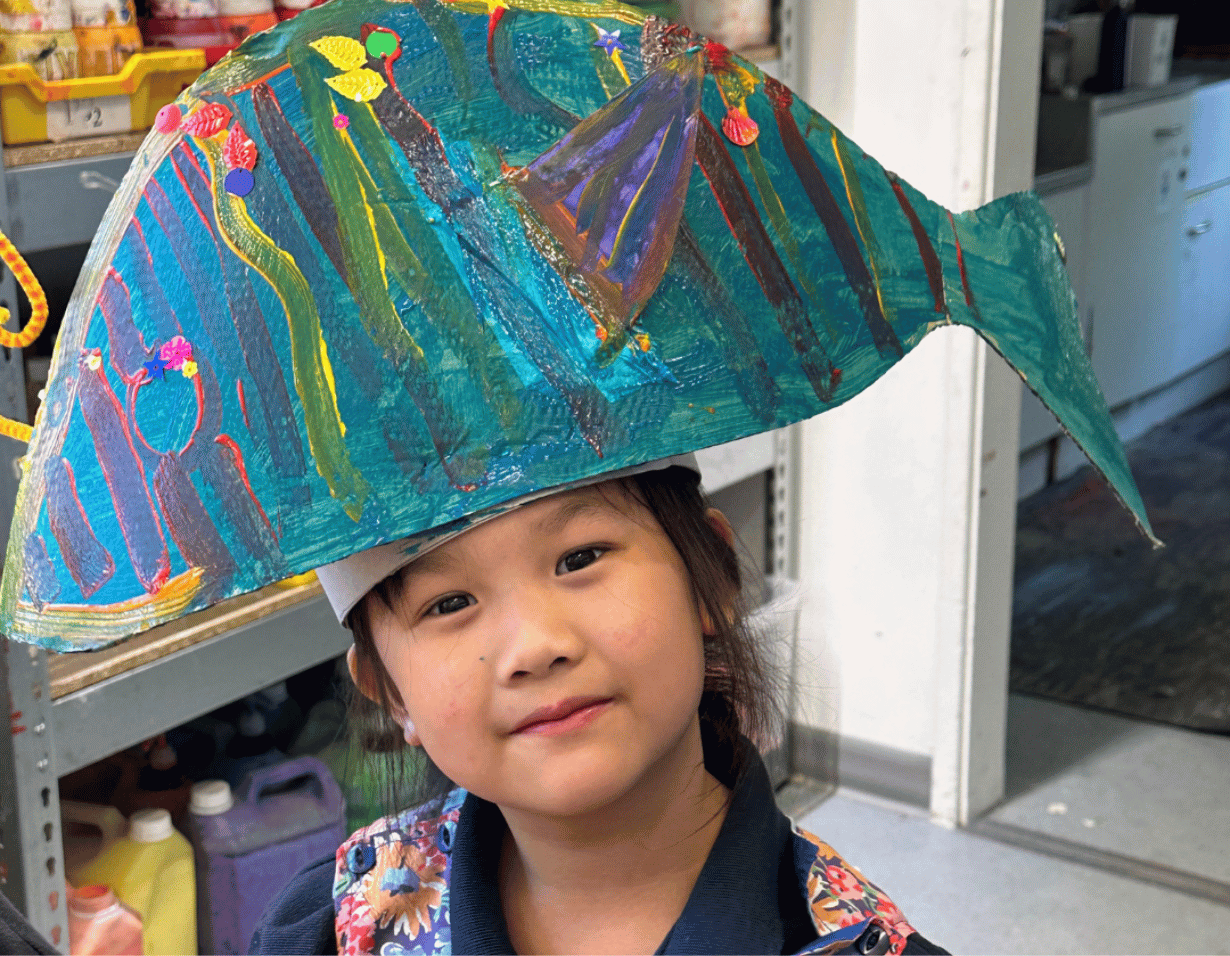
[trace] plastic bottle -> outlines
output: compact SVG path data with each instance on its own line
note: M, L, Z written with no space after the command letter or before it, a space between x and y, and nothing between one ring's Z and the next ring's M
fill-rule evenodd
M274 10L273 0L219 0L219 19L225 31L231 35L236 43L241 42L249 36L275 26L279 22Z
M71 28L57 31L31 31L0 33L0 64L29 63L39 78L45 81L56 81L76 78L78 74L78 49L76 37Z
M8 12L8 6L0 6L0 32L45 32L71 30L72 20L70 0L27 0L21 5L23 12Z
M198 890L197 923L198 944L202 952L218 954L237 953L241 947L237 907L227 905L231 882L222 868L211 865L207 836L226 827L224 815L234 807L234 800L230 786L223 780L207 780L195 784L191 793L187 831L194 850L196 881Z
M90 885L74 888L70 885L68 892L68 912L70 951L71 956L93 956L98 953L113 956L140 956L144 953L142 920L135 911L118 900L112 890L102 885Z
M319 5L326 0L275 0L275 12L279 22L289 19L306 9Z
M192 847L188 840L173 828L170 815L165 809L140 810L130 818L128 835L114 842L81 871L83 881L110 886L117 897L140 915L144 928L144 945L147 952L164 956L189 956L197 953L195 876Z
M70 883L81 885L80 871L112 843L127 834L128 822L115 806L60 799L61 831L63 838L65 877Z
M196 851L196 865L201 897L198 912L199 938L203 952L231 954L243 952L265 908L300 868L334 851L346 836L345 801L328 768L314 757L303 757L254 771L234 794L224 781L205 781L194 787L187 831Z
M72 0L73 29L78 45L79 76L102 76L118 73L128 58L142 50L143 45L132 0Z
M1129 16L1126 8L1127 0L1113 0L1103 17L1099 47L1097 74L1087 82L1086 87L1090 92L1099 93L1115 92L1123 89L1125 82L1127 40Z
M227 745L223 759L218 763L219 775L233 788L237 788L247 774L257 769L283 761L286 757L274 744L272 737L268 734L264 717L259 711L253 709L242 714L239 720L239 733Z

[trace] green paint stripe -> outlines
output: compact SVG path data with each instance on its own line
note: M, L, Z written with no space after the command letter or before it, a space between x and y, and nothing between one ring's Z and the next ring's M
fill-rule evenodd
M215 214L223 237L236 254L266 279L282 301L287 317L296 390L302 404L310 448L318 470L333 495L352 519L358 521L371 488L351 460L343 438L344 427L336 406L319 316L309 285L294 260L252 221L242 200L221 189L214 188ZM213 182L219 182L221 147L210 140L197 140L207 157Z
M464 280L413 196L409 194L390 146L390 140L367 104L355 104L339 98L336 102L350 121L347 131L362 151L368 165L357 162L353 167L366 194L382 201L373 205L378 238L387 259L386 264L404 291L415 299L470 369L506 430L514 428L522 413L521 384L498 339L480 316Z

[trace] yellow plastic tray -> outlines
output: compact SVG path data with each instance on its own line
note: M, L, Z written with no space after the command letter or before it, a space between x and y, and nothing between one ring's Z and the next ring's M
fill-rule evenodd
M119 74L59 81L43 81L27 63L0 65L0 133L6 145L106 135L151 127L158 110L171 101L206 68L204 51L192 50L152 50L132 55Z

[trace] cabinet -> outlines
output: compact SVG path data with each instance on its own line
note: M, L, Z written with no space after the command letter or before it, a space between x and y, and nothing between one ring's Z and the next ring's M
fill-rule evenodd
M1230 140L1230 79L1219 82L1208 83L1198 88L1193 95L1192 140L1192 154L1186 186L1189 192L1201 191L1230 180L1230 149L1226 148Z
M1179 318L1170 355L1171 375L1176 377L1203 364L1230 349L1230 184L1193 196L1186 201L1181 243Z
M1172 378L1176 367L1173 344L1178 313L1180 268L1180 237L1184 219L1183 190L1191 148L1192 96L1186 94L1096 115L1094 134L1094 169L1089 208L1090 244L1088 283L1091 302L1092 362L1108 404L1113 407L1162 386Z

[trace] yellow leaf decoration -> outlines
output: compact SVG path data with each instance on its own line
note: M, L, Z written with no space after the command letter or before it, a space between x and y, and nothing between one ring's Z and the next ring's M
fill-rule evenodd
M353 38L341 36L324 36L310 43L310 47L325 56L334 67L344 71L356 70L366 63L367 55L363 45Z
M324 78L325 82L333 89L346 98L358 102L371 102L386 88L386 81L375 72L369 69L364 68L351 70L338 76Z

